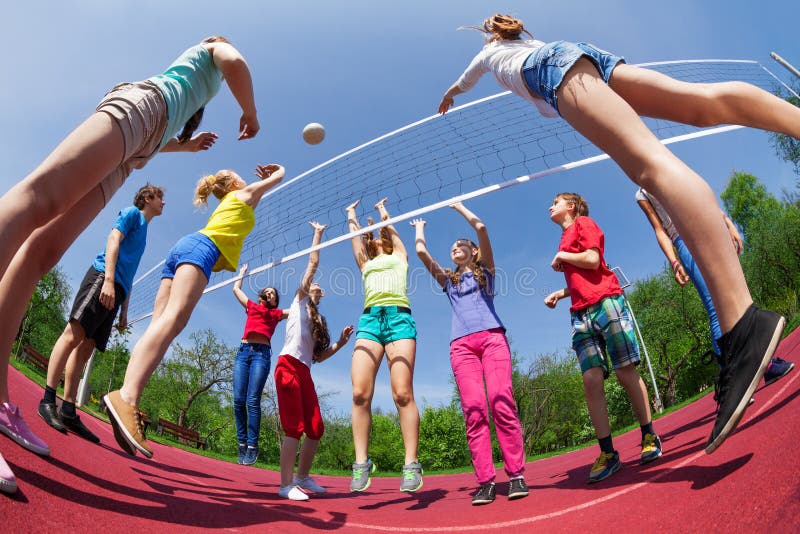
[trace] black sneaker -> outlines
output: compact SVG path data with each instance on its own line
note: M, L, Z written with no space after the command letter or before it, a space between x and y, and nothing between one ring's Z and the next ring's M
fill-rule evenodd
M100 439L84 425L77 414L73 416L69 416L63 413L63 410L60 415L64 425L67 429L85 439L94 443L100 443Z
M494 482L489 482L480 485L472 500L472 505L475 506L489 504L495 500L496 490Z
M527 485L522 477L517 477L519 478L514 478L509 481L508 499L511 500L519 499L528 496L529 492Z
M777 313L760 309L753 303L736 324L731 331L721 337L719 343L722 351L723 363L718 380L718 409L714 426L705 449L706 454L712 454L734 430L744 413L757 386L765 372L779 341L785 325L785 319Z
M38 411L39 416L50 426L60 432L66 433L67 429L59 416L55 403L51 403L43 400L39 402Z

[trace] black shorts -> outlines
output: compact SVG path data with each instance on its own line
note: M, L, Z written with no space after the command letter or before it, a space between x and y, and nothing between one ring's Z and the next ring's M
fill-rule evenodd
M70 314L70 320L75 320L83 327L86 337L95 341L97 351L104 352L119 309L126 297L124 289L119 283L115 283L115 300L113 308L109 310L102 305L99 300L103 286L105 273L90 267L81 283Z

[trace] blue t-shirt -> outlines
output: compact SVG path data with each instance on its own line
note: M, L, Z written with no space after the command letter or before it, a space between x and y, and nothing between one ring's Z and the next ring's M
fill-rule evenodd
M134 206L130 206L120 211L113 228L118 230L124 235L120 245L115 271L115 282L121 285L127 296L130 292L134 276L145 248L147 232L147 221L143 213ZM96 257L92 267L101 272L106 271L105 250Z
M487 330L504 327L494 308L493 300L495 276L485 269L484 270L487 281L487 291L482 291L472 272L462 273L458 285L453 287L449 277L443 289L450 301L452 309L451 341L470 334Z

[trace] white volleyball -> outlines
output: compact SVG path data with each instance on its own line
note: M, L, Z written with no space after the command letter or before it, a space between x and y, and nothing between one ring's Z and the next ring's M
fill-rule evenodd
M321 124L317 123L309 123L303 128L302 136L305 142L309 144L314 145L318 144L324 139L325 135L325 129Z

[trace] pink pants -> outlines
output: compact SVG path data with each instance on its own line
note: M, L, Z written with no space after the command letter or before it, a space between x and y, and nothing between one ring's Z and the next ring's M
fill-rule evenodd
M512 477L521 475L524 470L525 458L521 428L512 391L512 366L509 347L503 329L497 328L467 335L451 342L450 351L451 363L461 398L461 403L466 425L467 439L478 484L494 481L495 471L493 462L490 429L487 408L487 393L507 476Z

